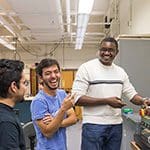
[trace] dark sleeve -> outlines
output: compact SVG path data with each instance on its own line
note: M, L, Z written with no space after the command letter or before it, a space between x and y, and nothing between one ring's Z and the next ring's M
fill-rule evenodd
M15 150L20 150L19 145L19 131L16 125L10 122L4 122L0 123L0 150L6 149Z

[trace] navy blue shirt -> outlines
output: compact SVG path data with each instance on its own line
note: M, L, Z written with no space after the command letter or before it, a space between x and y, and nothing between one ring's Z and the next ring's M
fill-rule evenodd
M7 150L5 149L12 150L25 150L25 143L23 134L23 130L22 129L19 121L12 107L10 107L7 105L0 103L0 150Z

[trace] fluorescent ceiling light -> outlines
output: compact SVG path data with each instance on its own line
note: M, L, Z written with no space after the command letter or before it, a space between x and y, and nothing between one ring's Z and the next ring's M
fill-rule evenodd
M89 19L89 16L92 10L94 2L94 0L79 0L78 16L77 27L76 38L76 42L75 49L81 49L83 44L84 38L86 31Z
M1 44L9 49L14 50L16 49L13 45L9 43L5 40L0 37L0 44Z
M76 38L76 43L75 47L76 51L78 48L78 50L82 48L82 44L84 39L82 38L78 38L77 40Z
M80 50L82 48L82 44L79 44L75 46L75 50Z
M89 19L89 15L79 15L78 18L77 32L77 37L84 37L86 30Z
M86 28L89 20L89 15L87 14L78 14L78 18L77 25L78 28L82 27Z
M89 19L89 15L85 14L79 14L78 17L77 31L76 34L77 32L76 37L76 42L75 49L81 49L82 47L82 46L84 39L85 34L87 27L87 26Z
M86 14L90 14L92 10L94 2L94 0L79 0L79 3L78 14L84 14L82 13Z

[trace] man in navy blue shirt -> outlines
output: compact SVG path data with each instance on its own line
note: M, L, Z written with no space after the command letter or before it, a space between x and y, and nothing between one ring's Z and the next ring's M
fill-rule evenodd
M13 109L13 108L16 103L24 100L24 95L26 91L27 82L25 78L25 76L23 72L24 67L24 63L20 61L14 60L4 59L0 59L0 150L4 150L8 149L13 150L25 150L25 143L22 129L19 121Z

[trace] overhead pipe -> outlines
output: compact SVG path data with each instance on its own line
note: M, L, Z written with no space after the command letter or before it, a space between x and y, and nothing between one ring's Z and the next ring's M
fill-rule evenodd
M60 23L62 34L64 31L63 22L62 13L62 9L60 0L55 0L57 9L57 11L59 14L58 13L59 19L59 25Z
M70 27L71 22L70 13L70 0L66 0L66 9L67 23L67 31L70 35L71 30Z

